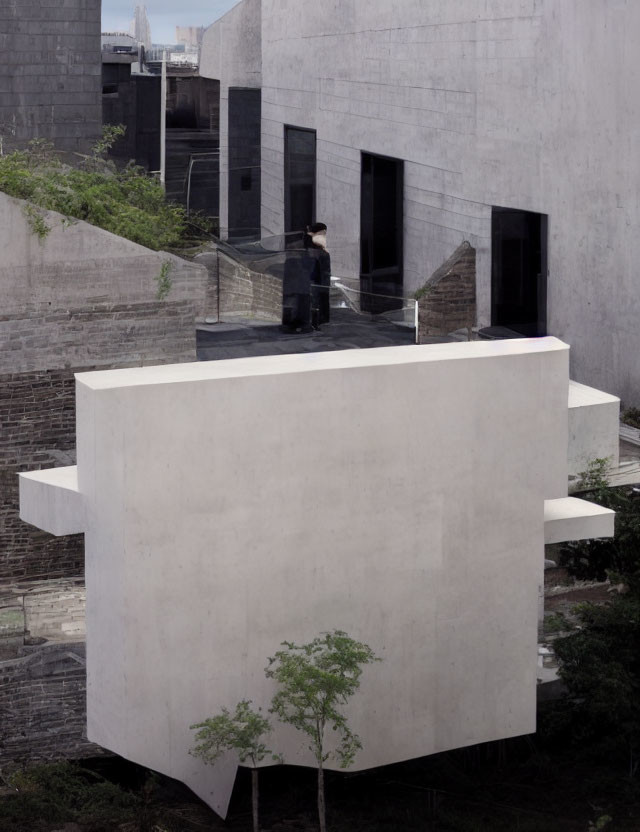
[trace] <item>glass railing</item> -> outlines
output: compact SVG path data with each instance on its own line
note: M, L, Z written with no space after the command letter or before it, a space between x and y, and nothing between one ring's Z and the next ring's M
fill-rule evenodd
M297 332L321 328L329 323L382 322L417 330L417 302L414 298L361 291L358 280L331 274L330 256L323 249L307 245L302 231L254 240L240 234L231 241L221 241L207 256L215 255L215 263L209 265L215 285L210 285L207 321L220 323L248 319L272 323L279 322Z

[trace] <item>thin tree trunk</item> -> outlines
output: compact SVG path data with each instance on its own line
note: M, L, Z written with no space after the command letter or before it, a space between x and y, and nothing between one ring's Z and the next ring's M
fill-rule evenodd
M259 832L259 826L258 803L259 799L258 784L258 772L257 768L252 768L252 805L253 827L254 832Z
M317 800L320 832L326 832L326 819L325 804L324 781L324 774L322 762L320 760L318 767L318 791Z

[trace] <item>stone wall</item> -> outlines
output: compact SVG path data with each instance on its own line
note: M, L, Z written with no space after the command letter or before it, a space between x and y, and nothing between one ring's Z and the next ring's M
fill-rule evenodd
M220 251L213 251L197 256L196 261L206 266L209 273L206 296L206 318L208 322L228 321L238 318L253 318L266 321L280 322L282 314L282 280L273 275L254 271Z
M468 242L464 242L456 250L426 282L418 294L418 342L423 343L429 337L445 335L462 328L467 328L470 334L472 328L476 323L476 251Z
M7 146L22 144L31 138L46 138L54 141L57 147L66 150L85 150L101 133L101 47L100 42L101 0L67 0L55 3L38 0L16 0L0 4L0 132Z
M86 740L86 675L84 642L53 643L37 647L22 647L20 656L0 662L0 765L4 768L32 762L45 762L67 758L78 758L103 754L104 750Z
M206 269L162 252L154 252L80 221L65 229L60 215L48 211L46 219L51 231L42 243L30 231L22 209L23 203L0 193L0 245L4 255L0 268L0 289L4 301L0 313L0 485L3 491L0 506L0 580L55 578L83 574L82 536L77 535L56 539L19 521L17 472L73 463L75 442L75 404L74 371L195 360L195 321L203 316ZM157 275L165 262L170 263L172 287L165 301L157 299Z

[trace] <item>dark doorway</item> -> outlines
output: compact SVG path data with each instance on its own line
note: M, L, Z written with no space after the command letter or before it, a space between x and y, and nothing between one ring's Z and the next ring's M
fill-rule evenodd
M239 239L260 239L261 133L261 90L253 88L230 88L228 103L228 148L229 170L228 193L228 235L230 240Z
M363 153L361 176L361 257L360 278L362 295L362 309L376 314L401 307L403 288L403 161L395 159Z
M316 155L316 131L297 127L285 126L285 168L284 172L285 190L285 233L304 230L307 226L315 222Z
M492 212L492 326L504 327L526 336L542 336L546 334L547 245L547 215L513 209L493 207Z

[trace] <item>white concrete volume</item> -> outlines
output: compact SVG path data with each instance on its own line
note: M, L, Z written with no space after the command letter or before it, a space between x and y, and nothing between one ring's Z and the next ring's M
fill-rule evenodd
M568 347L552 338L282 356L88 373L77 375L77 485L68 469L21 476L21 517L55 533L86 531L88 738L121 755L186 782L219 813L225 815L237 766L231 757L209 769L187 754L194 738L188 726L245 697L267 709L274 689L262 670L283 639L302 641L336 627L369 644L384 661L365 669L360 690L349 706L349 719L365 745L354 766L361 769L535 730L538 588L543 578L545 502L567 498ZM313 765L303 741L289 729L277 725L269 744L293 764ZM564 522L580 537L581 500L555 511L546 503L557 540ZM612 534L612 513L598 523L598 533Z

